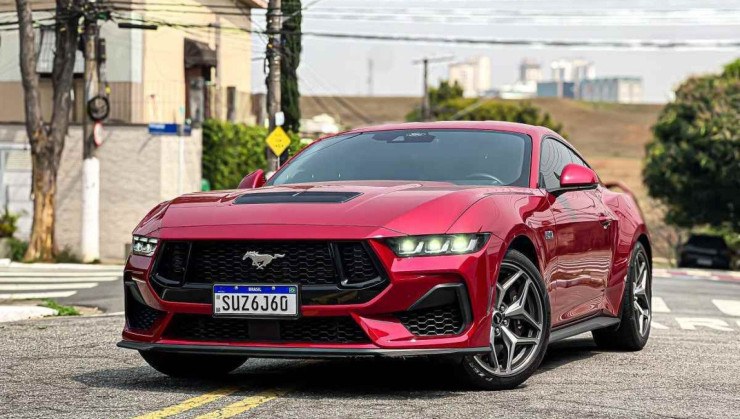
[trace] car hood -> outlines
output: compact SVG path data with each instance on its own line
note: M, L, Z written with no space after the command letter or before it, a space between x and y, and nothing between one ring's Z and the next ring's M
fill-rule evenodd
M357 183L333 182L318 184L305 184L267 187L251 190L237 190L197 193L184 195L157 207L144 219L137 229L137 234L147 234L158 229L218 226L222 228L230 226L271 225L333 226L382 228L393 234L437 234L446 232L455 221L475 202L488 195L508 193L513 188L464 186L435 182L377 182ZM304 202L307 196L313 198L332 202Z

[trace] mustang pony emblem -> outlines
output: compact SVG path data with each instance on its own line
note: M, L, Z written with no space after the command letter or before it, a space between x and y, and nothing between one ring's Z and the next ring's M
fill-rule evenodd
M255 251L249 251L245 253L242 259L245 260L248 258L252 261L252 266L256 267L258 270L262 270L268 265L275 259L284 257L284 254L276 254L272 255L268 254L261 254Z

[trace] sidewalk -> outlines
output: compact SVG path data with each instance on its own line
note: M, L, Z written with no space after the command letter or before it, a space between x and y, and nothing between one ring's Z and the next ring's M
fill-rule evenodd
M45 299L51 299L61 304L94 308L97 311L110 312L122 310L122 288L120 284L123 269L122 265L56 264L41 263L27 264L0 260L0 322L14 321L55 315L56 311L35 305Z
M736 271L709 270L705 269L681 268L670 268L666 269L660 268L653 268L653 276L659 278L692 279L702 279L714 281L731 282L740 283L740 272Z

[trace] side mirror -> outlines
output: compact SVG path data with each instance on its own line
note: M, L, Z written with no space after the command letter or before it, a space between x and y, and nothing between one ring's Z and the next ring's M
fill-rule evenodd
M266 178L265 173L262 169L258 169L243 178L238 186L238 189L251 189L258 188L262 186L266 183Z
M571 163L565 166L562 171L560 179L561 189L582 189L595 188L599 183L598 178L595 172L589 168L576 164Z

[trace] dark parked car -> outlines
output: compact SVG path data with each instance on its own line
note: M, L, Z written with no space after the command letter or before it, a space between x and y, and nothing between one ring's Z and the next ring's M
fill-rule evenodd
M679 267L704 267L722 269L730 269L732 261L732 251L721 236L697 234L689 236L689 240L678 248L679 258Z

